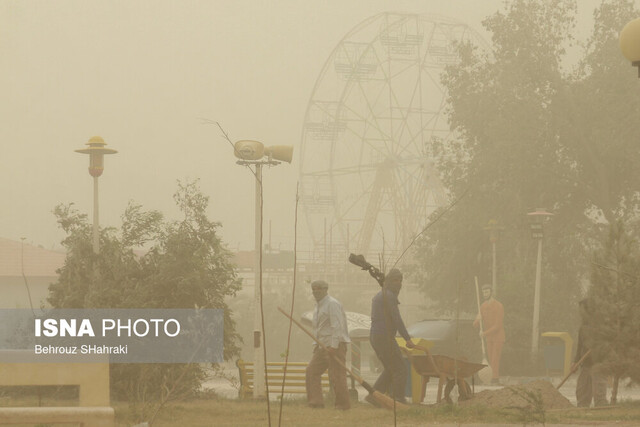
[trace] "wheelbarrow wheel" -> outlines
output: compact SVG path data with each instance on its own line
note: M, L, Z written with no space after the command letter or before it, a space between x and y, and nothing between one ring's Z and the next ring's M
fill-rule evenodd
M472 390L469 384L464 379L460 379L458 384L459 400L468 400L472 398Z
M471 388L467 382L464 379L460 378L458 380L458 400L461 401L470 399L472 396L472 392ZM450 394L456 384L455 379L448 379L444 391L444 398L447 403L453 403Z

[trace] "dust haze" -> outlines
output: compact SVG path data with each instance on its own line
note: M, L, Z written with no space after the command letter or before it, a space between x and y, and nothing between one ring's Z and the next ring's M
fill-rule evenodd
M25 241L51 249L60 249L61 234L51 210L60 203L72 203L91 216L92 189L87 156L74 153L96 134L119 153L105 158L105 170L100 180L100 226L118 226L120 217L130 199L171 218L179 213L172 199L177 180L199 179L202 193L210 197L209 216L222 224L221 235L231 250L252 251L254 243L254 177L236 162L231 148L214 122L219 122L232 140L253 139L268 145L294 145L293 163L264 169L264 239L273 249L293 250L295 197L300 171L305 114L323 67L343 38L364 21L383 12L435 14L461 22L487 42L491 42L480 22L502 6L502 0L394 1L369 0L312 2L286 1L127 1L42 1L4 1L0 3L0 115L1 179L0 237ZM593 10L600 2L580 0L576 36L578 40L589 32ZM346 308L367 313L371 296L346 292L341 297ZM310 310L314 305L304 281L313 278L308 271L300 276L299 302L301 311ZM306 213L301 210L299 222L302 250L312 251ZM241 293L236 308L251 299L251 289ZM275 291L264 300L274 305L284 297ZM316 231L328 225L314 217Z

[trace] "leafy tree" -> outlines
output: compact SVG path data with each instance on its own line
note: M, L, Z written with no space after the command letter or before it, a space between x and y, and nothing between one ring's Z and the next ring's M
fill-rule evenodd
M594 12L594 30L586 45L585 53L575 72L563 81L553 101L553 125L557 130L557 137L560 143L557 152L564 167L560 172L563 180L572 184L572 205L579 209L589 211L591 215L613 223L619 218L637 215L640 203L637 184L640 172L636 166L640 160L640 153L637 149L637 137L634 127L635 118L640 112L640 100L637 95L639 88L637 79L631 78L630 65L620 53L618 38L619 31L629 20L638 15L633 1L606 1Z
M457 284L462 283L462 307L474 312L473 275L486 282L491 282L491 247L485 227L492 219L504 228L497 243L498 273L497 293L505 308L508 344L505 348L505 364L520 362L530 346L537 244L530 238L526 214L537 207L545 207L556 215L545 226L541 308L541 330L574 330L578 309L571 323L566 320L566 306L575 306L588 273L589 257L602 222L636 214L640 182L633 164L640 159L632 133L640 104L640 99L634 92L640 89L629 65L621 59L617 45L617 31L635 14L632 1L606 1L596 10L594 30L586 46L582 60L571 71L567 65L566 50L574 42L572 35L575 22L576 2L572 0L512 0L482 23L492 35L492 50L487 54L468 44L459 46L460 63L446 69L443 81L448 90L449 118L455 137L450 140L436 140L433 145L443 179L453 199L464 198L440 220L418 244L415 272L425 291L443 310L451 310L457 297Z
M589 291L589 316L584 322L587 347L592 349L593 358L598 364L595 368L599 369L605 374L610 375L614 378L611 400L612 405L616 403L619 380L630 377L636 379L640 378L640 369L637 365L640 355L640 314L637 308L640 304L640 253L637 242L627 231L622 221L618 221L611 225L606 239L601 248L595 251L591 279L592 286Z
M49 303L56 308L224 308L224 358L228 359L239 353L239 336L235 330L235 322L225 300L234 296L241 286L231 261L231 252L226 249L218 234L220 224L209 220L206 214L209 199L201 194L196 181L183 184L179 182L174 198L184 217L177 221L166 221L158 211L143 211L140 205L130 203L122 216L122 224L119 230L108 228L101 230L99 255L93 254L91 242L91 227L85 214L81 214L70 205L58 205L54 211L60 226L67 235L62 243L68 251L64 266L58 270L59 280L50 286ZM167 400L164 390L176 390L175 382L179 380L179 394L196 391L205 373L199 365L175 365L113 365L112 370L112 391L138 404L156 399Z

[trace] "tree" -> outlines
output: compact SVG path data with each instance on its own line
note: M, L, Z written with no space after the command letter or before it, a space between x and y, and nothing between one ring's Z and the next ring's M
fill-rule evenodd
M629 20L639 14L631 0L619 1L605 1L594 13L594 27L592 35L587 41L585 53L574 73L566 78L559 87L553 102L553 122L559 142L558 154L564 167L562 171L563 180L573 183L572 199L575 206L589 211L592 216L601 218L612 224L619 218L637 216L640 207L637 182L640 177L637 165L640 160L640 152L637 148L637 136L634 130L635 118L640 112L640 100L637 95L639 89L638 82L629 72L630 65L620 53L618 38L619 31Z
M640 355L640 315L637 308L640 304L640 253L637 242L627 231L622 221L618 221L610 226L608 235L601 248L595 251L591 277L591 287L589 291L589 316L584 323L587 348L592 348L593 360L599 364L595 367L605 374L614 377L611 398L611 403L616 404L619 380L630 377L636 379L640 378L640 369L637 365Z
M482 23L492 35L492 50L486 54L470 44L459 45L460 63L447 68L443 82L448 91L449 119L455 138L434 141L434 151L452 200L463 197L418 243L415 272L427 295L446 310L450 310L457 295L457 283L463 283L462 307L474 312L473 276L490 283L491 254L488 233L482 229L493 219L504 228L497 243L498 259L498 296L504 304L509 345L505 349L505 362L522 360L530 345L536 254L536 245L529 235L526 213L543 206L556 214L545 229L542 287L541 330L573 329L577 313L571 323L566 320L566 307L577 303L588 275L589 256L603 222L637 214L639 183L633 163L640 160L630 124L638 115L637 81L629 74L629 65L618 57L617 32L632 15L633 6L631 1L605 1L595 13L596 22L582 59L572 71L567 65L566 50L573 42L572 35L577 4L571 0L512 0Z
M225 300L234 296L241 286L231 261L232 254L225 247L218 234L220 224L209 220L206 214L209 199L201 194L196 181L184 184L179 183L174 199L184 216L180 221L166 221L158 211L143 211L140 205L130 203L123 215L120 229L107 228L101 230L99 255L94 254L91 245L91 229L85 214L81 214L70 205L58 205L54 211L60 226L67 235L62 243L68 251L63 267L58 270L58 281L50 286L49 303L55 308L224 308L224 358L228 359L239 353L239 336L235 330L235 322ZM124 395L135 404L166 398L162 390L176 390L175 394L193 393L199 386L204 373L199 365L113 365L112 370L112 391L117 395ZM141 417L149 414L142 412Z

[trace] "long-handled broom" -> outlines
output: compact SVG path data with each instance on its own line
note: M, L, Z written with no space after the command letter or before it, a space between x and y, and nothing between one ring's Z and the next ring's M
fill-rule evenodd
M393 400L392 398L377 391L373 387L347 367L341 360L334 356L332 356L336 362L340 365L359 383L365 388L381 407L388 409L393 410L395 404L396 409L404 409L409 408L409 406ZM278 307L279 311L294 323L304 332L308 335L322 348L327 351L326 346L320 342L317 338L300 323L294 319L286 312L282 308Z
M493 374L492 369L490 365L487 360L484 338L480 336L482 348L483 358L482 364L487 365L486 367L481 369L478 373L478 376L484 384L490 384ZM480 293L477 276L475 277L476 297L477 295L478 314L480 318L479 324L481 333L483 331L483 321L481 312L480 297Z
M555 388L559 390L561 386L565 383L572 374L575 373L580 366L590 354L591 353L591 349L589 349L581 358L580 360L573 365L571 370L570 371L562 380L558 385L558 386Z

